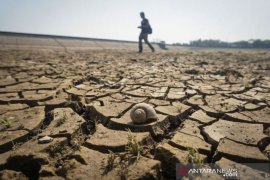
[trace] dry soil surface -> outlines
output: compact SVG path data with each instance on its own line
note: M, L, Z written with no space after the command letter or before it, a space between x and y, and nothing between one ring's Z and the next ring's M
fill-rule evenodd
M214 163L221 168L236 167L241 169L241 177L263 179L266 174L241 163L269 163L270 144L270 53L266 51L242 51L238 50L224 51L208 51L202 50L137 54L126 50L41 50L23 50L1 49L0 55L0 179L111 179L175 179L175 163L183 164L201 162ZM154 107L159 117L158 121L135 126L130 119L129 113L132 107L141 102L147 103ZM223 174L207 177L211 179L224 179ZM39 141L44 136L52 137L46 142Z

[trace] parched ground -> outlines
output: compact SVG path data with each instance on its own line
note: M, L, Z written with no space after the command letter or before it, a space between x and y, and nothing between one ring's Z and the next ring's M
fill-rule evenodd
M2 48L0 54L0 179L23 178L41 179L174 179L176 175L175 168L177 162L183 165L189 163L213 163L222 168L236 167L242 178L263 179L267 175L260 169L254 169L241 163L269 163L270 139L270 51L210 50L190 50L137 54L128 50L37 50L19 50ZM131 122L129 114L132 107L139 102L147 103L154 107L159 117L158 121L136 126ZM209 177L205 175L196 179L224 179L223 175L214 174ZM46 135L54 139L49 142L43 143L39 140Z

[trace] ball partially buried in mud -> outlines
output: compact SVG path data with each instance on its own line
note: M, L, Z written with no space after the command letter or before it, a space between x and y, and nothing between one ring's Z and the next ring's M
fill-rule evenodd
M131 109L130 115L131 119L134 124L143 124L151 122L158 120L158 118L154 108L151 106L145 103L140 103L136 105Z

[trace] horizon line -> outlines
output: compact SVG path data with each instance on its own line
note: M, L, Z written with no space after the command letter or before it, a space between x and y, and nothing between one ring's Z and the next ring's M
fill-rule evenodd
M23 32L5 31L1 31L0 29L0 35L6 35L10 36L14 35L25 36L37 37L44 38L48 37L59 38L73 39L88 40L108 41L113 42L119 42L134 43L138 43L138 41L130 40L109 39L103 38L84 37L82 36L63 35L52 34L34 33ZM243 41L251 41L258 40L265 41L270 40L270 39L256 39L252 38L248 40L227 41L224 41L220 39L213 39L209 38L205 39L199 38L200 39L189 40L189 43L174 42L172 43L166 43L166 41L165 40L166 45L182 44L188 44L193 41L202 40L217 40L222 42L233 43ZM154 42L155 41L151 42L156 44L160 42Z

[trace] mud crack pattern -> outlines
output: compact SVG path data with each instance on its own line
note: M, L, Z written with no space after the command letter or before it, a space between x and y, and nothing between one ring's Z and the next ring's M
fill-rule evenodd
M205 162L211 162L223 167L234 165L246 171L252 172L250 176L262 179L261 171L250 171L250 167L240 164L244 162L269 162L270 144L270 79L269 75L270 63L270 53L261 51L188 51L161 53L152 54L148 53L141 55L126 51L98 50L63 51L43 50L14 50L2 49L0 55L0 177L43 179L49 178L62 179L115 179L119 178L136 179L170 179L175 178L175 163L185 163L199 159ZM141 102L148 103L154 107L158 115L159 120L148 124L138 125L132 124L129 114L132 107L136 104ZM52 137L53 141L41 145L38 139L47 135ZM192 148L198 156L190 154ZM218 174L214 179L223 179Z

